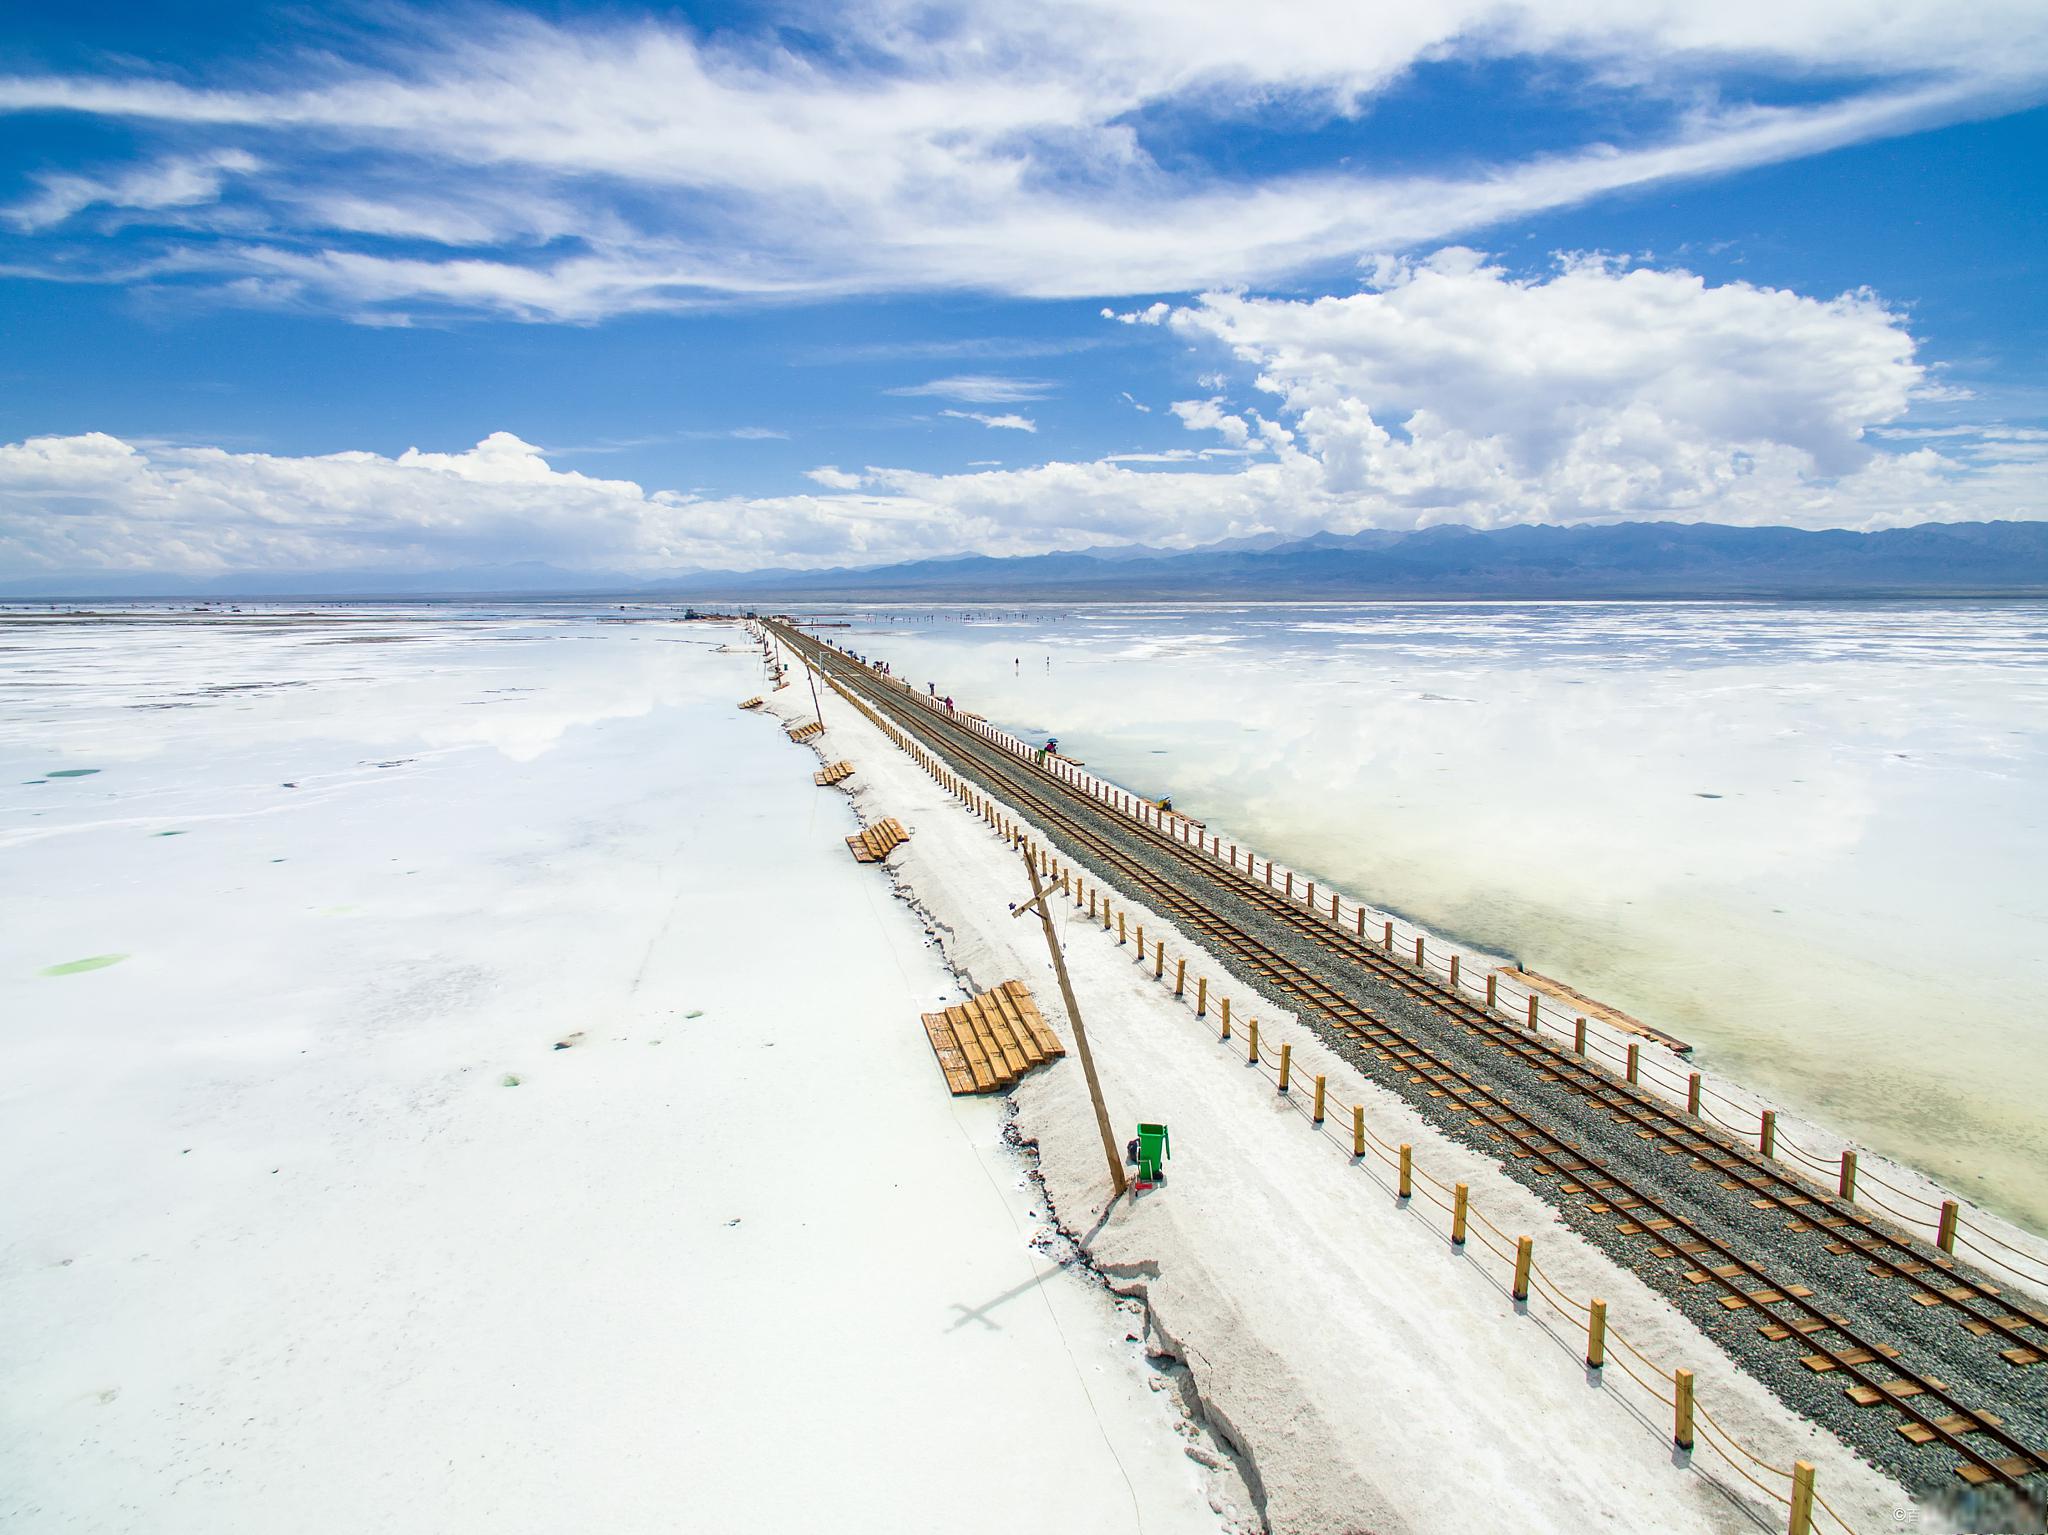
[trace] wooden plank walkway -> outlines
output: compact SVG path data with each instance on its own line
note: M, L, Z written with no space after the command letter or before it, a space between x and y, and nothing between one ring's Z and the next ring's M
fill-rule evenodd
M1632 1016L1624 1011L1589 997L1566 984L1537 972L1501 966L1500 974L1569 1008L1628 1033L1653 1040L1680 1054L1690 1054L1693 1046Z
M790 741L802 743L823 732L824 726L819 722L815 720L791 727L787 731Z
M856 771L853 765L849 760L842 759L828 765L814 774L814 783L823 786L836 785Z
M941 1012L922 1014L923 1025L950 1092L955 1096L1008 1090L1030 1069L1064 1055L1064 1047L1043 1018L1024 982L1013 980Z
M741 702L738 706L741 710L753 710L761 707L765 701L763 697L757 695L747 700Z
M845 839L856 861L865 863L881 861L897 846L907 839L909 835L895 818L886 818Z

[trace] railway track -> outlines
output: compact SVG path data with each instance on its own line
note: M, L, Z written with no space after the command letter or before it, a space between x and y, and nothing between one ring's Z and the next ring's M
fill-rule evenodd
M2022 1425L2042 1422L2048 1368L2032 1372L2019 1360L2048 1353L2048 1320L2036 1306L2016 1305L1985 1279L1654 1096L1603 1071L1568 1049L1527 1032L1240 868L1142 812L1134 816L1065 766L1040 767L988 726L947 715L896 682L781 624L774 632L846 693L984 781L1088 863L1210 949L1245 981L1365 1052L1365 1070L1441 1120L1457 1118L1499 1147L1579 1225L1610 1215L1664 1272L1716 1299L1724 1312L1754 1315L1764 1343L1786 1345L1778 1375L1800 1371L1848 1383L1841 1397L1856 1410L1827 1416L1891 1467L1924 1470L1926 1459L1906 1460L1879 1429L1887 1422L1906 1444L1945 1451L1965 1482L1999 1484L2031 1497L2048 1488L2048 1453L2022 1440ZM1450 1051L1363 1000L1343 968L1433 1013L1495 1058L1604 1116L1639 1145L1683 1164L1696 1187L1674 1193L1672 1178L1645 1176L1644 1159L1594 1148L1469 1053ZM1899 1342L1877 1336L1867 1293L1828 1298L1757 1255L1740 1226L1785 1218L1784 1236L1803 1238L1882 1285L1903 1282L1929 1325L1890 1329ZM1961 1337L2011 1375L1987 1391L1983 1371L1974 1369L1976 1407L1949 1381ZM1254 925L1306 942L1341 971L1330 975L1251 930ZM1954 1322L1955 1336L1930 1346L1932 1313ZM1718 1212L1695 1197L1711 1186Z

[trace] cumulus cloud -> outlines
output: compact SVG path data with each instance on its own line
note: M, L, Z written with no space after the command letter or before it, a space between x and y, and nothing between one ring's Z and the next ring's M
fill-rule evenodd
M1366 291L1308 301L1212 292L1161 317L1172 332L1243 378L1170 408L1206 445L948 474L885 466L811 468L812 492L766 497L701 497L563 470L532 444L500 432L463 451L349 452L301 457L125 442L104 434L40 437L0 447L0 569L24 575L105 571L431 570L534 560L580 570L654 574L680 567L850 564L974 551L1002 555L1123 541L1177 547L1228 537L1428 526L1667 519L1866 529L1921 521L2048 517L2048 434L2031 427L1913 422L1928 381L1904 317L1867 292L1821 298L1581 255L1537 275L1516 274L1468 249L1447 249L1425 260L1380 262ZM919 387L939 394L1045 388L1042 381L965 375ZM1022 415L947 409L945 415L1028 432ZM1232 401L1247 385L1263 403L1257 410Z
M1515 277L1468 249L1450 248L1426 260L1380 262L1371 291L1304 302L1215 293L1174 311L1167 323L1187 338L1218 342L1254 371L1256 387L1274 398L1300 445L1283 444L1272 424L1225 411L1219 399L1176 403L1182 421L1241 447L1257 432L1271 448L1313 456L1327 490L1408 507L1425 520L1517 521L1690 515L1726 519L1743 509L1760 483L1798 498L1871 462L1870 432L1904 415L1927 378L1902 317L1867 292L1825 300L1739 283L1711 286L1695 275L1579 256L1545 277Z
M949 409L940 410L940 416L976 422L987 428L1016 430L1032 433L1037 431L1036 422L1018 413L993 414Z
M365 319L417 309L557 321L796 295L965 288L1050 297L1156 294L1275 279L1372 249L1411 248L1626 188L1764 164L2039 99L2048 78L2048 12L2023 0L1897 0L1878 15L1851 0L1784 6L1617 0L1448 0L1395 15L1344 0L1303 0L1245 27L1241 9L1215 0L1060 0L1039 6L867 0L805 17L800 33L697 35L672 23L614 15L568 23L485 9L442 24L413 12L415 34L379 53L369 44L185 85L145 74L0 78L0 111L78 113L118 122L150 147L154 168L56 169L14 219L41 236L20 270L133 279L133 251L101 251L73 215L96 202L168 212L154 256L179 279L255 303L320 305ZM1372 96L1432 63L1510 57L1562 73L1628 128L1613 143L1557 132L1526 154L1436 171L1380 172L1356 149ZM1239 122L1320 131L1325 160L1252 177L1204 159L1202 131ZM1743 93L1772 76L1800 82L1793 105ZM1160 303L1115 318L1156 324Z

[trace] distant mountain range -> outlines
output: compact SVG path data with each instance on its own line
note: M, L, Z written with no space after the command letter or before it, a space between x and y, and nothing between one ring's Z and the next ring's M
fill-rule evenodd
M1527 526L1487 531L1448 526L1418 531L1242 539L1182 552L1127 546L1023 557L972 556L820 571L681 572L660 578L570 571L530 564L423 573L243 573L200 581L163 575L65 576L0 582L0 597L33 600L160 597L507 596L634 596L765 604L788 598L905 601L1365 598L1773 597L2048 595L2048 522L1921 524L1871 533L1657 522L1575 527Z

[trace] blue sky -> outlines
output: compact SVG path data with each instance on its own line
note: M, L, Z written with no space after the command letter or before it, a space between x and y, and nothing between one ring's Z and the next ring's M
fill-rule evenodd
M1246 27L1241 8L1195 4L903 5L465 8L45 5L0 39L0 578L106 571L423 570L530 561L604 573L848 561L1381 527L1669 519L1851 527L2048 513L2042 249L2048 202L2048 26L2038 6L1545 4L1376 7L1302 0Z

